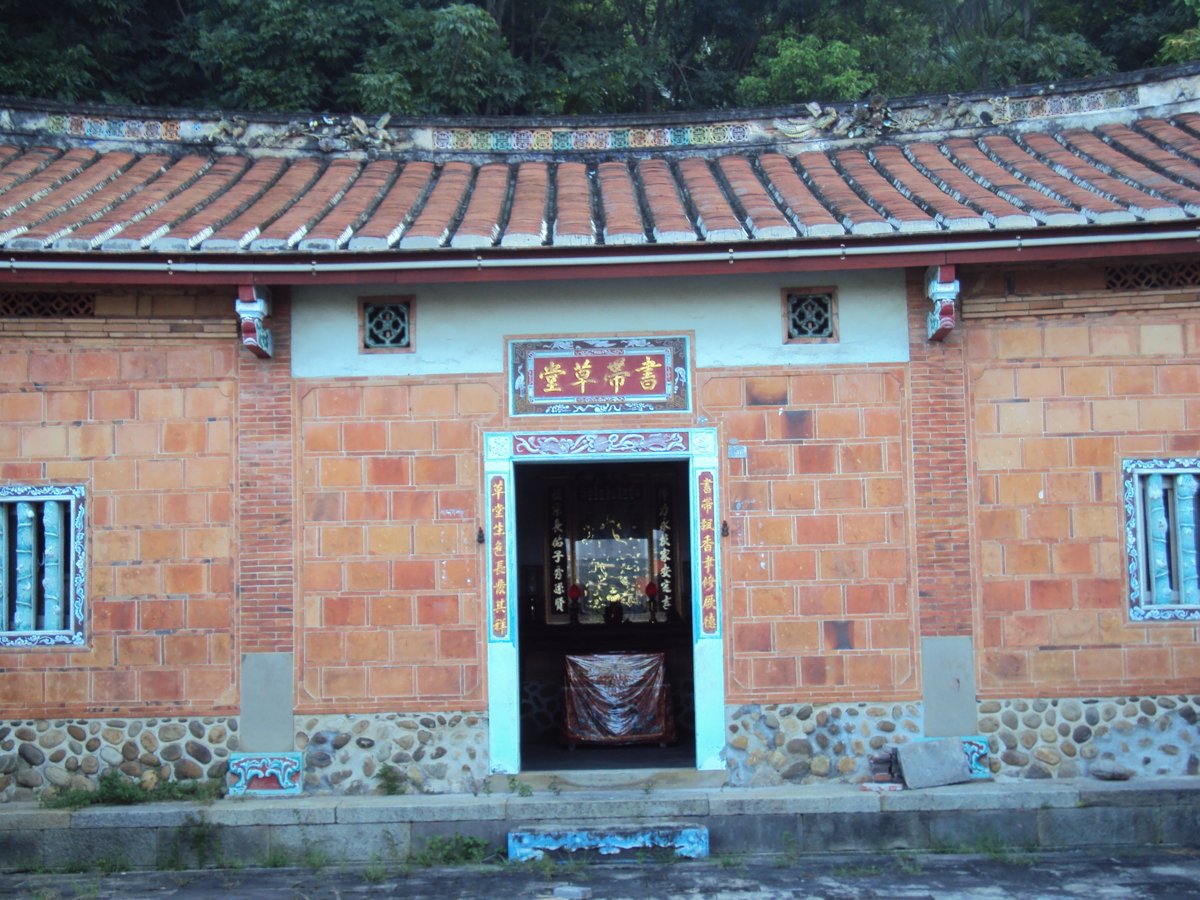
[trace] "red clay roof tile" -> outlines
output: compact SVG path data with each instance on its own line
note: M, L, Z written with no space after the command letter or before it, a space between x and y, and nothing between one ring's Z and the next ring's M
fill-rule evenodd
M585 165L578 163L560 163L556 168L556 203L554 227L554 244L569 245L593 244L595 240L595 224L592 217L590 179Z
M704 128L697 147L675 142L687 129L590 130L587 148L561 142L557 125L549 134L513 131L512 150L461 150L457 139L345 152L285 148L259 142L243 153L235 142L216 150L180 139L113 150L119 139L92 145L81 138L15 129L0 142L0 247L16 252L284 253L381 252L759 241L800 241L991 229L1010 231L1151 223L1200 218L1200 114L1181 103L1174 117L1106 116L1087 129L1051 114L1004 132L987 127L909 137L901 143L824 132L820 140L760 122L744 132ZM760 125L776 138L755 138Z
M508 163L493 163L479 167L465 214L451 241L451 246L457 248L480 248L493 246L499 237L503 209L507 196L510 172Z
M697 211L696 224L703 236L710 241L744 241L748 236L709 166L708 159L694 157L680 161L679 170L686 189Z
M399 169L399 163L389 160L377 160L368 164L323 217L310 228L308 232L297 244L299 249L317 251L337 249L346 245L354 233L356 226L362 225L370 211L374 209L393 182Z
M974 208L978 208L995 228L1014 229L1036 227L1037 220L999 195L995 194L973 179L956 166L937 144L911 143L904 146L905 155L919 171L955 199Z
M539 246L545 242L547 233L546 210L549 180L548 164L541 162L524 162L519 165L510 214L501 245L507 247L520 247Z
M1068 180L1029 154L1011 138L1006 136L996 136L983 139L980 143L991 159L998 164L1015 173L1020 180L1039 191L1078 208L1084 215L1101 222L1111 223L1132 221L1136 218L1129 210L1095 191L1090 190L1081 183Z
M449 162L444 165L422 209L401 239L400 247L414 249L428 249L442 246L448 239L456 217L460 208L468 198L474 167L466 162Z
M921 173L907 158L901 148L895 145L881 145L870 150L868 155L882 176L888 179L902 195L912 200L930 213L938 224L949 230L982 230L990 227L988 221L975 210L960 202Z
M348 243L349 250L373 250L389 248L397 242L422 199L432 187L435 168L432 163L422 161L408 163L398 177L387 187L387 192L368 219Z
M305 191L250 243L250 249L257 251L290 249L306 236L312 224L321 218L327 210L342 198L350 185L360 172L361 164L349 159L335 159L325 169L309 189Z
M895 227L904 232L934 231L939 227L931 216L921 209L878 172L864 152L856 149L837 152L834 156L842 171L849 182L858 188L859 193L870 198L872 208L888 218Z
M835 169L827 154L816 152L800 153L796 160L806 181L831 209L849 233L863 235L891 233L894 228L881 215L858 196L849 182Z
M761 156L760 163L766 177L769 188L783 208L794 218L801 233L813 237L835 236L845 234L846 229L817 198L796 171L789 157L774 153Z
M662 159L639 160L637 167L637 172L650 214L655 241L661 243L678 243L695 241L697 237L695 228L685 209L680 193L678 184L668 162Z
M248 207L260 197L286 167L286 161L278 158L264 158L253 162L241 173L236 183L238 191L227 190L174 226L164 235L155 239L153 248L160 251L185 251L198 248L204 241ZM241 245L235 244L233 249L240 249Z
M994 162L975 141L968 139L951 139L945 144L953 160L970 176L980 184L1025 210L1037 219L1049 225L1063 225L1080 224L1087 220L1076 208L1036 187L1027 185L1008 170Z
M1158 171L1153 170L1138 160L1124 154L1094 134L1081 130L1072 130L1063 133L1062 137L1067 144L1114 176L1160 197L1182 204L1185 210L1192 215L1200 215L1200 190L1182 185Z
M166 156L147 156L138 160L114 178L101 185L86 198L71 201L31 228L13 242L14 248L29 246L35 249L51 244L67 249L91 249L91 241L80 241L77 235L84 228L108 217L117 205L139 191L166 169L169 162ZM38 205L49 210L52 204L48 201ZM75 237L75 241L65 241L68 235ZM139 197L139 203L144 203L144 199Z
M36 194L36 202L30 202L6 215L4 229L0 234L0 242L14 241L13 249L28 249L22 242L32 227L62 213L70 212L71 208L92 197L92 207L98 202L103 203L104 198L94 198L94 194L134 163L136 157L128 153L109 153L95 158L94 162L74 177L62 181L56 188ZM45 242L45 238L35 238L32 242L34 248L40 248Z
M605 219L604 240L606 244L643 244L646 240L643 218L636 194L633 179L628 166L625 162L602 162L597 169L601 201Z
M789 239L796 237L796 231L781 212L757 175L750 160L743 156L727 156L719 159L717 165L746 216L746 222L754 238L762 240Z
M1184 212L1177 206L1162 198L1158 197L1117 178L1088 161L1083 156L1074 153L1052 135L1030 133L1020 137L1021 142L1060 175L1075 182L1082 182L1128 209L1137 216L1154 220L1183 218Z

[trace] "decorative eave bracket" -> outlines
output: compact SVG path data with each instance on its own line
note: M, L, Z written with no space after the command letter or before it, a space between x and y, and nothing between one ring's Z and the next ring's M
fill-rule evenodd
M955 305L960 291L959 281L955 277L955 269L953 265L930 266L926 272L926 295L933 305L933 310L929 312L927 323L927 338L931 341L942 341L956 325Z
M269 289L254 285L240 285L235 303L235 310L238 317L242 343L258 358L272 358L272 334L264 325L264 319L270 316L271 310Z

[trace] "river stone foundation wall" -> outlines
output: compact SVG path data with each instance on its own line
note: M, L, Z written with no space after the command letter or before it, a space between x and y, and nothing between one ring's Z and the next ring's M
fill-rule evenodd
M33 799L45 789L94 789L98 776L114 768L150 788L165 780L223 779L227 773L229 752L239 750L236 718L219 717L190 718L31 720L0 723L0 802Z
M923 736L923 712L920 702L896 703L749 705L727 708L727 740L725 754L730 786L763 786L786 782L804 784L832 780L855 782L869 780L869 757L886 749Z
M1033 778L1068 778L1104 772L1104 777L1200 775L1200 696L1175 695L1100 699L1032 699L990 700L979 703L979 733L988 737L991 769L994 775Z
M296 749L304 752L304 793L370 794L378 792L384 785L379 776L383 765L391 766L396 772L395 788L410 793L480 793L488 776L488 722L486 716L476 713L435 713L426 714L379 714L297 717Z
M988 739L990 772L999 779L1200 776L1200 694L1138 697L982 700L978 705L978 733ZM99 776L113 768L151 788L161 780L224 779L230 752L240 750L236 717L162 718L25 720L0 722L0 802L35 799L43 790L94 788ZM372 794L384 789L383 766L394 768L393 787L409 793L481 793L489 776L487 717L477 712L420 714L329 715L296 717L295 747L304 753L304 792L311 794ZM727 708L726 764L730 786L869 781L869 757L909 741L925 738L921 703L870 703L747 705Z
M1200 696L1173 695L1147 697L985 700L978 704L978 734L988 738L990 772L997 778L1072 778L1092 775L1105 778L1200 776ZM747 705L727 709L728 738L725 754L730 786L748 786L829 781L865 782L869 780L869 757L905 742L924 738L922 703L894 703Z

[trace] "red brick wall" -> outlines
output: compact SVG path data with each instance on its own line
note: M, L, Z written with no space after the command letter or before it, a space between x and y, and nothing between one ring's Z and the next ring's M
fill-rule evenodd
M941 342L930 342L927 336L927 317L933 306L925 296L922 272L911 270L907 281L910 339L911 426L912 430L914 538L921 636L951 636L972 634L972 582L967 431L967 409L962 332L955 329Z
M479 519L482 426L494 425L501 407L502 380L496 379L352 380L297 384L301 454L300 492L303 514L300 644L296 651L301 682L299 712L479 708L485 700L483 665L485 641L480 549L474 538Z
M113 714L178 714L233 711L236 707L231 602L234 548L232 416L237 398L232 318L223 328L208 330L204 323L174 322L174 332L157 320L142 329L136 321L109 324L108 330L129 337L100 337L95 320L85 322L69 340L73 323L59 323L57 338L0 337L0 478L9 483L79 482L87 485L90 515L88 645L79 651L0 649L0 717Z
M969 415L975 451L974 484L979 555L978 612L980 691L984 696L1068 695L1193 692L1200 669L1200 628L1194 623L1129 623L1127 608L1120 473L1121 458L1197 454L1200 450L1200 310L1143 311L1043 318L1008 318L968 321L964 330L970 397ZM1140 301L1151 308L1157 298Z
M703 413L722 429L722 441L736 440L748 448L745 460L730 460L722 510L731 527L725 558L726 640L729 702L776 702L868 699L912 695L916 689L914 612L910 595L906 479L905 374L902 366L835 366L809 369L727 371L702 373L698 390Z
M239 604L238 631L241 652L293 651L296 542L293 392L291 376L290 306L285 294L273 297L272 315L268 323L273 339L272 359L261 359L244 350L238 353L238 426L237 443L239 547L236 593Z

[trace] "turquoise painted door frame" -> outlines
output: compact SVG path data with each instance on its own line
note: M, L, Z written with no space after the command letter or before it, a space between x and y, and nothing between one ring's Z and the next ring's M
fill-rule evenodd
M725 744L725 693L719 513L719 461L716 429L665 429L650 431L507 432L485 434L484 487L487 492L483 519L487 524L485 589L488 613L488 698L490 771L514 774L520 771L519 630L517 583L509 574L517 572L516 511L513 501L515 467L524 462L628 462L658 460L682 460L688 463L691 556L693 660L697 769L724 769L722 754Z

